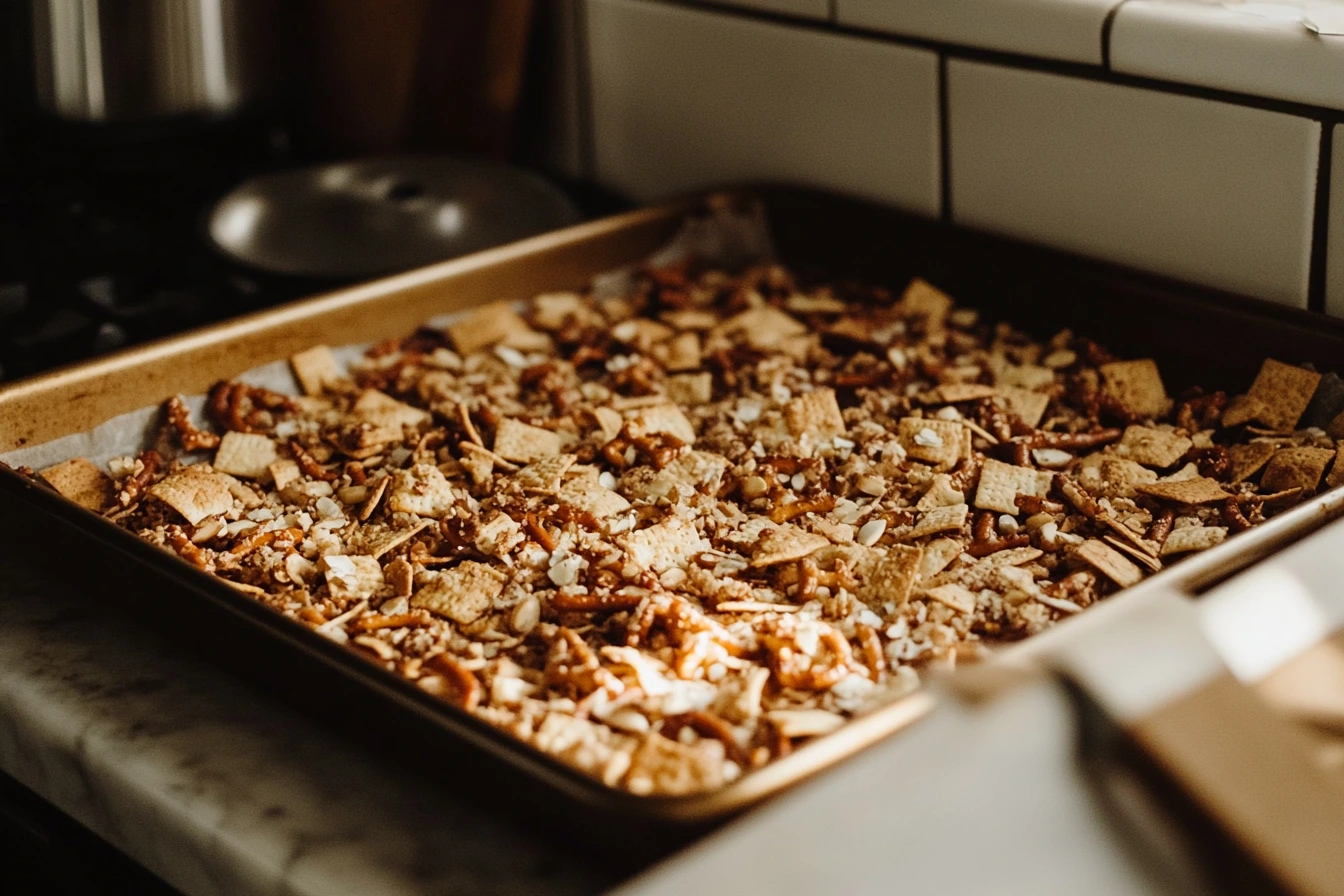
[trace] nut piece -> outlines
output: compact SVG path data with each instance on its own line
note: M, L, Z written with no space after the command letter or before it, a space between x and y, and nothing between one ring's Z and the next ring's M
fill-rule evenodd
M77 457L43 469L39 475L61 495L90 510L100 511L114 500L116 490L112 480L87 458Z

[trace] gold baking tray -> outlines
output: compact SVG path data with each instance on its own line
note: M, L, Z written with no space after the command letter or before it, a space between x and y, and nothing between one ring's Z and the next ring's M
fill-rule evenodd
M672 238L685 218L713 204L763 201L781 259L804 270L814 268L900 287L914 274L931 280L965 304L1044 336L1066 326L1097 339L1124 356L1155 356L1171 391L1195 382L1231 390L1245 389L1265 356L1327 368L1344 355L1344 326L1318 315L1161 280L829 195L790 189L766 187L720 192L618 215L448 262L269 310L0 388L0 453L78 432L176 393L201 393L216 381L320 343L339 345L403 336L429 318L495 301L585 286L593 275L644 259ZM218 660L360 738L411 746L400 753L435 756L433 764L451 784L489 765L511 794L539 805L558 793L561 814L577 802L600 813L675 825L705 822L733 814L915 722L932 707L932 697L920 690L716 791L687 797L640 797L606 787L252 600L110 523L7 471L0 469L0 494L26 502L34 521L61 527L154 583L134 600L177 627L176 634L224 647L209 652ZM1030 654L1034 641L1064 638L1081 626L1103 624L1111 607L1153 588L1174 587L1194 594L1344 513L1344 491L1334 491L1190 558L1038 637L1003 651L1003 659ZM444 772L445 758L467 749L470 772Z

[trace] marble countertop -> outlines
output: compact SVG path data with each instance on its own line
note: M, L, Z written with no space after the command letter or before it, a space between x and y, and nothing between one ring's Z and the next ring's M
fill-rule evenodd
M445 791L398 772L219 670L190 657L114 607L120 590L135 587L135 581L110 582L101 594L62 581L60 567L70 556L27 546L0 554L0 768L188 896L264 894L575 894L601 891L616 883L620 873L586 860L504 818L487 817Z

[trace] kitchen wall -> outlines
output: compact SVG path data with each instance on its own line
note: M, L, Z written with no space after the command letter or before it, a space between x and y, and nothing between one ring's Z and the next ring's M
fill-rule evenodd
M733 181L768 180L800 183L880 201L919 214L1011 236L1187 281L1344 317L1344 153L1332 154L1336 136L1344 132L1344 36L1313 33L1289 0L1280 17L1266 17L1264 4L1121 0L734 0L711 4L652 0L557 0L567 30L557 38L572 69L567 138L555 156L572 172L644 201Z

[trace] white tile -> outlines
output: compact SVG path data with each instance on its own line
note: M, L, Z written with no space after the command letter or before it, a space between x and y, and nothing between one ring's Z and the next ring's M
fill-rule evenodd
M1177 278L1304 308L1306 303L1320 125L1313 120L1237 105L1058 75L957 60L949 62L951 214L958 222Z
M837 19L841 24L891 32L900 35L956 44L1082 63L1102 64L1102 26L1109 12L1121 0L837 0Z
M1131 0L1120 7L1112 27L1110 54L1112 70L1121 72L1335 108L1344 108L1344 36L1320 36L1307 30L1299 21L1269 18L1229 7L1176 0Z
M1326 310L1333 315L1344 318L1344 124L1336 124L1331 135L1332 148L1332 158L1326 257L1327 272L1326 283Z
M717 0L724 5L748 9L825 20L830 18L830 0Z
M644 200L735 181L779 181L813 186L877 200L933 217L941 210L936 54L928 51L642 0L589 0L588 17L596 169L600 181Z

